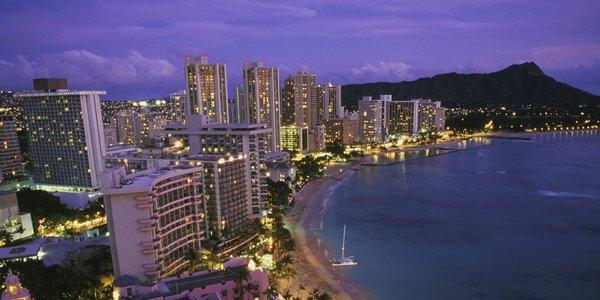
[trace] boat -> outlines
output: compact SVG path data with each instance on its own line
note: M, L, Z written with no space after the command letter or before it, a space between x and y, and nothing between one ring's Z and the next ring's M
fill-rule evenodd
M344 225L342 243L341 253L341 257L339 258L333 258L331 261L332 266L336 267L343 266L353 266L358 264L356 258L353 256L345 256L345 241L346 225Z

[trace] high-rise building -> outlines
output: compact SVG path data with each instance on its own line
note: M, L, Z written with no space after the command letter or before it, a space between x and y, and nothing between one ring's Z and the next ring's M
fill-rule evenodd
M211 122L218 123L229 123L228 110L228 103L226 69L225 64L209 64L207 55L195 58L187 57L185 63L185 72L187 83L188 109L188 115L206 115L210 118Z
M281 108L282 114L281 123L286 126L291 125L295 125L296 116L295 113L295 102L294 81L294 77L290 76L284 80L284 84L282 94L282 101Z
M18 102L20 100L14 96L12 91L4 91L0 90L0 113L12 116L14 123L15 121L16 130L20 131L25 128L24 122L22 114L22 109Z
M85 189L95 189L99 187L103 164L102 158L105 154L105 144L102 117L100 107L100 95L104 95L105 91L69 91L66 79L43 78L34 80L35 92L28 92L18 94L27 126L29 145L29 159L31 166L31 176L35 184L75 187Z
M0 114L0 183L13 179L17 179L23 176L23 170L21 157L16 130L16 124L13 117L8 115Z
M344 120L341 118L330 118L325 121L324 125L325 129L325 143L332 143L336 141L343 143L345 134L344 129Z
M343 107L341 101L341 85L336 85L329 82L318 86L319 92L318 94L322 95L322 112L323 110L322 119L327 120L330 118L342 118L344 114Z
M433 101L426 99L415 99L406 101L394 101L386 102L388 109L386 115L388 119L387 122L388 133L391 137L408 136L414 135L420 132L426 132L434 130L440 131L444 130L445 112L439 101Z
M225 248L229 248L240 243L238 232L246 229L252 213L251 208L251 199L249 191L251 179L247 176L245 159L242 153L236 157L230 156L224 156L204 155L190 158L196 159L202 162L203 172L203 179L202 183L204 195L205 209L206 231L207 236L214 245L210 246L220 246Z
M382 129L381 134L382 138L382 142L386 142L387 141L389 136L390 118L391 104L393 103L392 99L392 95L380 95L379 101L381 101L382 109Z
M437 101L432 101L428 99L422 100L424 99L418 99L418 118L419 132L428 132L436 130L436 115L440 113L437 110L441 108L441 102Z
M243 108L243 103L245 103L245 95L244 86L242 85L237 85L235 88L236 94L236 98L235 102L236 106L236 119L237 121L233 123L239 123L243 120L247 120L249 118L248 116L248 112L244 106Z
M251 124L247 123L233 124L207 124L198 118L196 119L188 120L188 124L179 128L170 128L165 132L173 141L177 140L181 144L188 148L191 155L203 154L224 155L231 155L236 156L241 154L247 156L247 166L246 170L251 181L251 188L250 190L253 216L259 217L266 208L268 200L267 185L265 179L266 170L264 164L267 151L268 142L272 129L263 124Z
M104 129L105 143L106 147L110 147L115 146L119 144L117 136L116 122L110 122L112 123L104 124Z
M137 147L150 148L154 146L156 139L160 137L160 133L165 127L167 123L167 119L157 112L153 112L145 108L120 111L114 118L117 137L117 141L122 144L126 144L133 145Z
M316 95L315 110L314 108L315 114L313 115L316 119L315 124L323 124L324 121L327 108L325 103L325 99L327 92L326 88L322 85L318 84L316 88Z
M189 102L187 98L187 93L184 89L180 91L171 93L170 96L170 103L172 110L172 115L170 121L180 124L185 124L187 115L189 110L188 106Z
M181 273L189 264L185 254L191 250L198 252L205 237L204 195L202 191L202 167L181 166L177 168L155 171L151 170L126 176L123 168L106 171L103 178L103 191L108 223L113 264L115 276L129 274L151 281Z
M186 254L191 250L198 252L201 248L218 249L225 252L246 244L249 239L241 234L248 226L251 214L250 179L246 171L248 159L241 154L237 156L211 155L199 155L177 160L173 159L154 159L157 163L154 168L127 175L124 167L119 167L105 171L103 179L103 189L108 220L113 261L116 276L127 274L153 281L183 273L189 265Z
M391 136L398 137L403 135L406 136L410 136L418 132L418 100L411 100L409 101L394 101L390 103L389 115L389 123L388 132Z
M286 126L281 126L281 148L288 151L293 151L304 152L308 150L308 128L294 125L290 125Z
M356 144L360 142L359 119L358 112L345 112L343 119L343 139L342 141L344 145L352 145Z
M309 141L308 150L311 152L317 151L321 151L325 150L325 126L323 125L315 125L311 131L309 131Z
M266 124L272 131L269 137L269 151L278 151L280 148L279 133L281 124L280 105L279 72L277 68L264 67L262 62L255 62L251 63L245 63L243 70L243 89L241 93L240 103L239 105L244 112L244 118L240 119L240 123Z
M228 100L229 118L229 122L232 123L240 123L240 121L238 111L237 98L235 99L230 99Z
M436 108L435 125L436 130L439 131L444 131L445 129L445 108L440 106Z
M308 73L308 71L304 70L288 77L286 84L286 88L288 88L288 83L292 82L293 89L294 124L297 126L312 128L316 125L318 120L317 115L318 110L317 99L317 92L316 75ZM288 98L283 106L287 106L292 99Z
M382 142L383 114L383 104L381 100L373 100L372 97L366 96L358 102L359 114L359 134L361 143L366 144L373 144Z

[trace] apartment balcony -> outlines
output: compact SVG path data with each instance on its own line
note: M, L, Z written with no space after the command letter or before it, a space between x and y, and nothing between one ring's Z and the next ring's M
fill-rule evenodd
M153 219L147 218L145 219L138 219L138 223L144 225L153 225L157 222Z
M159 271L157 270L153 271L146 271L145 270L144 275L151 277L151 276L155 276L159 275Z
M154 231L155 227L156 226L150 225L152 226L143 226L139 227L139 230L142 232L149 232Z
M143 249L153 249L158 246L158 242L141 242L140 245L142 248Z
M135 208L141 209L145 209L150 208L154 205L150 202L146 203L139 203L135 205L137 207Z
M146 269L157 270L159 268L159 264L157 263L152 263L148 264L143 264L143 267Z
M158 251L158 249L153 248L151 249L143 249L142 248L141 253L145 255L149 255L156 254Z
M145 196L138 196L134 199L136 199L136 201L143 202L150 202L152 201L152 197L149 195Z

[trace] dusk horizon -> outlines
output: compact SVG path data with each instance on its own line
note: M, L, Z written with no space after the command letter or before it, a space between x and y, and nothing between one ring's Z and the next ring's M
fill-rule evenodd
M39 3L34 6L15 1L2 3L0 37L11 42L0 45L0 90L31 90L31 79L35 77L63 77L69 79L72 88L107 90L106 100L165 97L170 93L184 88L184 73L182 69L185 57L208 54L210 63L223 63L227 65L230 98L234 98L233 87L242 81L242 66L245 61L263 61L265 65L279 68L282 78L304 68L317 75L320 82L330 81L339 84L379 82L398 82L432 76L443 73L486 73L498 71L511 65L531 61L539 65L546 74L560 81L596 95L600 94L600 29L600 13L586 1L569 2L553 1L533 4L523 1L491 1L483 3L469 1L388 3L384 1L286 2L227 1L201 4L187 1L165 2L89 2L65 5L60 3Z

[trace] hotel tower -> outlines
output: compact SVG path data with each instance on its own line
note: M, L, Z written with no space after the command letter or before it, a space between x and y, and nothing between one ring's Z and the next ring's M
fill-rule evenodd
M280 148L280 125L281 121L280 110L280 101L279 72L277 68L264 67L262 62L254 62L252 63L245 63L243 70L243 90L238 92L238 110L240 113L240 123L266 124L272 131L269 137L268 151L278 151Z
M66 79L41 78L33 80L35 92L29 92L17 94L20 99L28 132L29 148L29 160L31 164L30 174L35 184L74 187L86 190L99 188L103 164L102 159L106 152L100 104L100 95L105 95L105 91L69 91Z
M185 73L187 85L187 93L189 106L187 104L188 115L207 115L212 123L229 123L229 117L226 70L225 64L209 64L207 55L195 58L187 57L185 61Z

